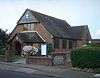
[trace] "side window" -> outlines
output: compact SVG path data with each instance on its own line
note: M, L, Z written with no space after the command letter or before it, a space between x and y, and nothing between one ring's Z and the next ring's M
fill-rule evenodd
M29 30L31 29L31 24L27 24L28 31Z
M36 25L32 23L30 29L32 31L34 31L34 26Z
M23 31L27 31L28 30L27 25L28 24L24 24L23 27Z
M54 41L54 48L59 48L59 39L55 38Z
M62 48L65 49L67 48L67 41L68 40L64 39L62 41Z
M73 41L71 40L69 40L69 49L72 49L73 47Z

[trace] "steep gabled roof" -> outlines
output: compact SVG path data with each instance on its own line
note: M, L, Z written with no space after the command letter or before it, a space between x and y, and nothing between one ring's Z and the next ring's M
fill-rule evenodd
M49 33L53 35L55 37L68 38L72 38L66 33L68 28L70 28L70 25L66 22L63 20L52 17L38 12L28 9L26 10L29 11L30 11L31 15L32 13L34 17L41 23L42 23ZM20 24L20 22L16 23L19 24Z

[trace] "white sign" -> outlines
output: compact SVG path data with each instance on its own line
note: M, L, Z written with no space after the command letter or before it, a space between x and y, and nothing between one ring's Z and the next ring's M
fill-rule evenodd
M41 55L46 55L47 53L47 45L46 44L42 44L41 47Z

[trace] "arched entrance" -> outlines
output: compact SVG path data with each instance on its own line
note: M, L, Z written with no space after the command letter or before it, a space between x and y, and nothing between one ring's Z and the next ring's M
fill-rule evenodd
M20 42L19 41L15 41L15 54L17 55L21 55L22 47Z

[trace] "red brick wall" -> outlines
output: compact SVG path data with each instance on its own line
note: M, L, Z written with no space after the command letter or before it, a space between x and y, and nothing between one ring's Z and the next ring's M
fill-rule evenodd
M52 36L44 27L41 23L39 23L35 26L34 30L38 32L45 41L50 43L54 42L52 40Z
M52 59L48 57L38 56L28 56L30 57L26 60L29 61L26 63L30 64L34 64L37 65L35 64L40 65L52 65Z

